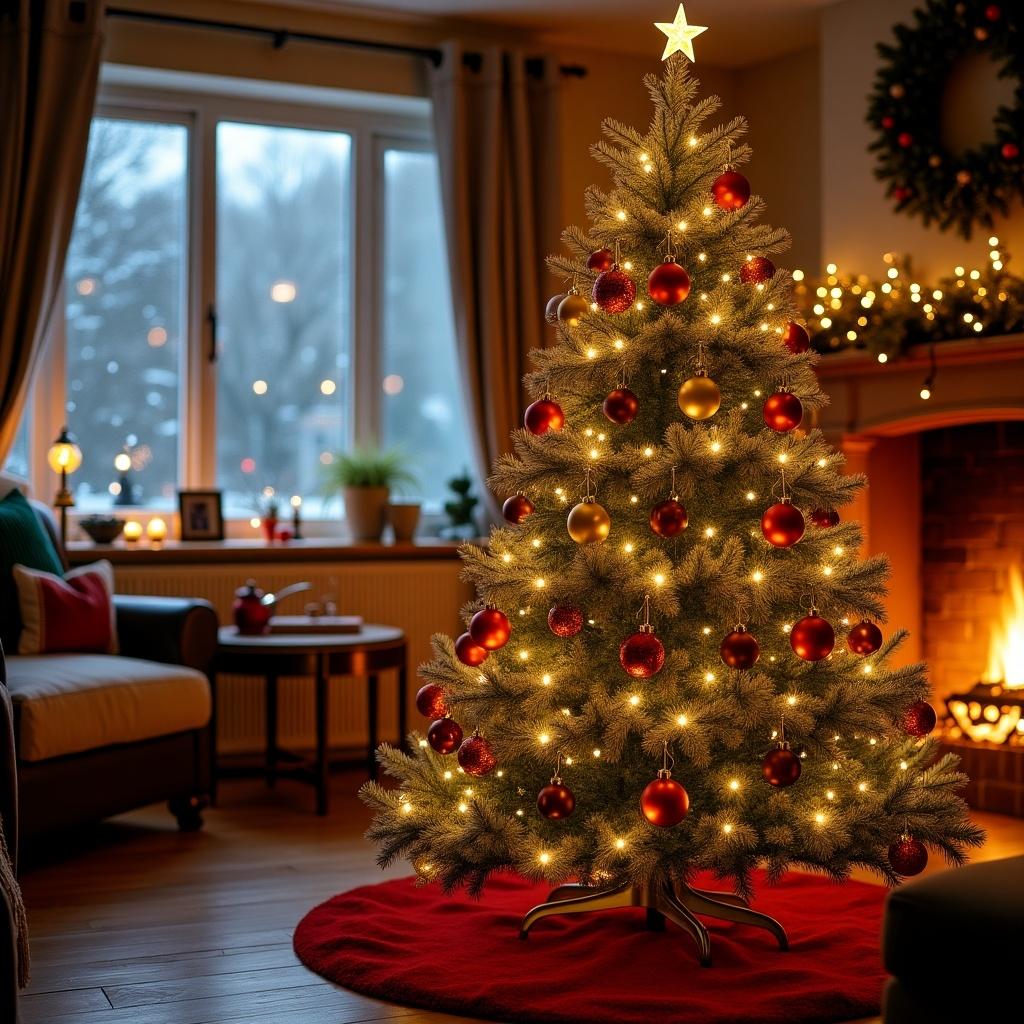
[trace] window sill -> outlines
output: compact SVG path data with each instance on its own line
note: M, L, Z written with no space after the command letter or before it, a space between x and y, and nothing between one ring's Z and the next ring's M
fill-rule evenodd
M81 541L72 542L67 545L68 560L73 567L106 558L115 565L275 563L456 560L460 542L428 538L411 542L389 543L358 542L318 538L270 543L254 539L186 542L170 540L158 545L145 541L130 545L122 541L107 545Z

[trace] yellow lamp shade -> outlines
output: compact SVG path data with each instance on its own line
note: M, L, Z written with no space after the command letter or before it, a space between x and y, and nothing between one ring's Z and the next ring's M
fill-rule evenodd
M150 519L147 525L147 535L153 541L161 541L165 539L167 534L167 525L163 519L159 517L155 517Z
M126 541L131 542L138 541L142 534L143 530L142 524L135 520L128 520L125 524L123 531L123 535Z
M47 458L50 468L56 473L73 473L80 467L82 460L82 453L73 436L64 428L48 451Z

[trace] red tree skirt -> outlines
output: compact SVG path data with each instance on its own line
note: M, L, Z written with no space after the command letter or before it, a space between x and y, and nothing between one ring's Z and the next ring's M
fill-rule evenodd
M521 916L545 898L549 889L506 874L492 879L480 901L461 894L447 898L436 885L418 888L407 878L364 887L337 896L310 911L297 927L293 944L298 957L312 970L334 982L364 994L397 1003L498 1020L646 1024L655 1021L709 1024L798 1024L845 1021L878 1013L884 973L878 947L885 888L854 882L839 884L813 876L792 874L771 888L760 877L754 907L778 919L787 930L792 949L783 953L766 931L704 918L712 937L713 968L700 968L691 938L669 923L663 933L645 931L643 910L632 908L544 919L534 926L527 941L517 938ZM722 889L722 884L703 876L694 885Z

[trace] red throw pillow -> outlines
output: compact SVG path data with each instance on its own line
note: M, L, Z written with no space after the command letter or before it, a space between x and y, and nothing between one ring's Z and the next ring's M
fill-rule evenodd
M118 649L113 601L113 573L111 564L105 560L71 570L63 577L17 564L12 568L18 592L23 628L19 641L18 653L24 655L65 652L117 653Z

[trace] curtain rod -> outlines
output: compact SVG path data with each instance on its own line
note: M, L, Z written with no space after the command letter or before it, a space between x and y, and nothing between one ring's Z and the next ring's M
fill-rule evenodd
M399 54L428 60L436 68L443 62L443 51L437 48L385 42L255 25L244 23L113 7L109 7L106 12L109 17L194 28L199 28L262 36L269 38L274 49L280 49L290 41L294 41L343 46ZM562 65L558 68L561 74L572 77L584 77L588 70L580 65ZM482 54L468 51L463 56L463 63L474 71L479 70L482 62ZM526 66L532 75L541 72L541 58L529 58Z

